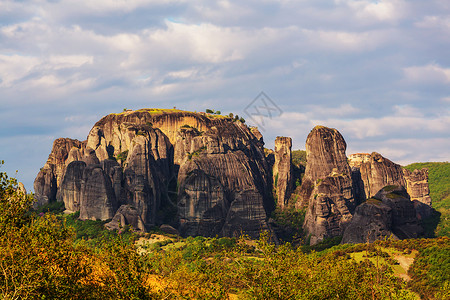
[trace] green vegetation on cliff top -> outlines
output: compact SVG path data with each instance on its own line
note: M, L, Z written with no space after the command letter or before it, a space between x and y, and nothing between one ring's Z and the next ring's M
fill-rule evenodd
M147 112L151 115L171 114L178 113L182 113L201 114L210 118L226 118L229 116L225 116L220 114L212 113L194 112L190 111L186 111L174 108L170 109L154 108L145 108L136 110L123 109L125 110L119 113L116 113L116 115L125 115L137 112Z

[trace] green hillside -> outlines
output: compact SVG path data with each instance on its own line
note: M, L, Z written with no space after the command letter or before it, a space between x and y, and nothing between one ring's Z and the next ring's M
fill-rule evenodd
M432 206L441 213L439 225L436 230L436 236L450 236L450 163L446 162L429 162L427 163L414 163L404 167L405 168L411 171L417 169L428 168L429 172L429 181L430 195L432 199Z

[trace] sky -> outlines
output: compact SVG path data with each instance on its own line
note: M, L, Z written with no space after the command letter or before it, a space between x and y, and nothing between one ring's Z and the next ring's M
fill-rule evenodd
M107 114L120 112L124 109L157 108L176 108L193 111L220 110L224 115L232 112L246 119L247 124L259 126L268 148L273 148L275 136L290 136L293 140L293 149L304 149L307 135L316 124L337 128L347 141L347 154L376 151L395 162L404 165L413 162L436 161L450 161L450 1L438 0L327 0L251 0L247 1L165 0L56 0L10 1L0 0L0 159L6 161L0 170L18 178L31 192L35 176L48 158L54 138L65 137L85 140L94 123Z

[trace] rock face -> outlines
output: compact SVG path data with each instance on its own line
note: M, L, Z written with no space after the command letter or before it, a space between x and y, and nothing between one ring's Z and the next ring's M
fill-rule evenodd
M69 156L69 152L73 149L73 150L77 149L76 152L80 152L80 148L84 148L84 144L80 141L66 138L61 138L54 141L52 150L46 163L41 169L36 178L34 184L35 198L38 205L48 204L50 202L56 201L58 188L60 185L64 176L66 167L73 160L73 156Z
M275 148L274 152L275 160L273 168L273 178L274 188L276 189L277 201L277 205L282 209L287 207L289 198L291 193L293 189L293 181L292 177L293 173L292 158L292 139L288 137L277 137L275 141Z
M416 215L416 210L414 205L404 187L391 185L383 188L371 199L357 207L355 214L351 222L345 231L343 238L342 243L359 243L370 242L392 236L395 239L419 238L423 233L423 229L419 224L419 220Z
M407 191L411 198L411 200L416 200L425 204L431 207L432 203L431 198L429 193L428 176L428 169L424 168L420 170L415 170L412 172L406 169L403 169L404 179L405 177L406 187Z
M369 198L375 195L379 190L388 185L393 185L406 186L406 184L403 175L403 170L400 165L394 163L388 159L383 157L380 153L373 152L370 156L369 160L360 164L360 168L361 178L364 184L365 192L365 196Z
M356 153L348 156L348 162L350 167L353 168L360 168L362 163L366 163L370 161L370 159L371 155L368 153Z
M373 242L376 240L382 240L386 238L391 238L398 239L392 231L392 209L380 200L372 199L360 205L356 209L352 220L346 229L343 236L342 243L358 243Z
M267 229L266 218L266 209L269 210L272 202L270 194L268 165L265 160L261 141L252 134L246 127L239 123L237 128L227 127L219 128L199 134L196 130L189 128L181 130L176 145L175 161L181 166L178 175L179 188L178 193L178 207L180 222L180 234L185 235L194 235L213 236L217 234L228 236L239 235L242 230L257 238L261 229Z
M391 185L392 186L387 186L380 190L374 197L375 199L379 199L392 209L392 230L396 236L400 238L400 239L415 238L419 237L423 232L423 228L419 224L414 206L414 205L404 187Z
M356 205L353 195L351 173L345 153L346 148L346 144L342 136L337 130L321 126L316 126L309 134L306 142L307 162L304 179L302 183L300 195L306 197L300 202L309 204L308 206L305 218L304 228L310 237L310 243L315 244L326 238L342 235L346 226L351 219Z
M183 235L237 235L242 231L256 237L262 229L267 229L267 214L273 207L270 171L264 156L262 135L254 128L250 128L240 122L227 117L173 110L144 109L105 116L95 124L84 142L68 139L57 139L48 160L37 176L34 185L39 206L54 201L63 201L68 212L80 211L80 219L113 220L107 225L110 229L131 224L137 230L145 231L151 226L166 223L178 227ZM167 221L167 211L175 212Z
M332 175L336 176L341 175L350 175L350 169L345 152L346 150L346 142L338 130L321 126L316 126L309 134L306 141L307 163L305 172L305 176L314 182L325 177Z

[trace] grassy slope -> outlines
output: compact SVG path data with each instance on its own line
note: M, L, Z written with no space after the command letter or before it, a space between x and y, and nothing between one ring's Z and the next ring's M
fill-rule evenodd
M429 162L427 163L414 163L407 166L405 168L411 171L417 169L428 168L429 172L429 179L430 195L432 199L432 206L441 213L440 221L436 231L436 236L450 236L450 163L446 162Z

